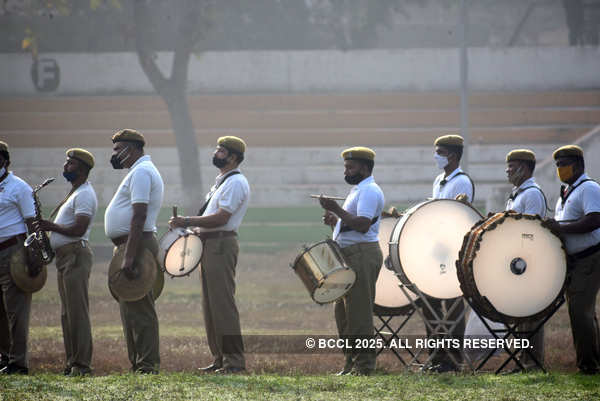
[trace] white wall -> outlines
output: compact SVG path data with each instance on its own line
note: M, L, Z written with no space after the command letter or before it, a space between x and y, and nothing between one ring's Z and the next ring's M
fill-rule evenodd
M191 58L189 72L189 89L193 91L216 92L344 91L427 90L453 90L459 87L458 49L413 49L350 51L268 51L246 52L208 52ZM587 89L600 87L600 48L556 47L470 48L470 87L476 90ZM39 57L55 59L60 67L60 84L54 94L146 93L153 91L140 66L136 55L131 53L71 54L51 53ZM27 54L0 54L0 95L28 95L37 93L31 78L32 57ZM161 53L157 59L163 71L169 71L171 54Z

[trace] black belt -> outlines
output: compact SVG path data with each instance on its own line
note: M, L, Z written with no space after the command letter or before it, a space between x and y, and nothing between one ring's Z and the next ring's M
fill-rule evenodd
M11 237L7 240L6 240L1 243L0 244L0 251L8 248L17 244L18 244L20 235L19 235Z
M572 255L571 256L576 259L582 259L592 255L597 252L600 251L600 243L599 243L595 245L585 249L585 250L579 252Z

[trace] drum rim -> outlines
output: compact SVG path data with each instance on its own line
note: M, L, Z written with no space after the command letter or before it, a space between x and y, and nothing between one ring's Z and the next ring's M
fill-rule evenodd
M507 324L522 323L532 321L536 321L547 316L563 297L566 290L569 274L568 268L569 262L569 255L567 254L564 242L559 233L555 230L538 215L534 215L519 213L512 211L505 211L496 213L479 221L472 228L463 238L463 244L459 253L459 258L456 262L456 269L463 296L469 300L469 303L478 314L491 320ZM471 275L472 280L467 280L466 276L463 273L463 260L466 256L470 256L467 265L471 272L473 271L473 261L480 247L480 243L484 235L498 227L507 218L534 220L538 221L542 227L546 228L555 236L559 239L566 266L567 266L564 280L560 290L552 302L551 302L542 310L532 315L523 317L510 316L498 311L490 301L480 293L474 280L474 275ZM472 247L472 255L466 255L466 247L469 242L472 231L482 225L487 221L495 217L498 219L488 227L482 228L482 232L478 237ZM473 285L470 286L471 281Z
M376 300L377 291L373 302L373 312L381 316L403 316L408 315L413 306L413 302L415 303L419 301L419 296L409 289L409 293L414 294L416 298L406 304L401 306L385 306L377 303ZM391 255L389 251L389 247L394 230L395 227L399 220L401 220L402 216L395 217L393 216L382 216L380 220L382 221L387 219L391 219L395 220L394 224L390 233L389 237L386 241L388 245L388 254L391 260ZM392 272L398 277L397 271L393 268ZM388 268L382 265L381 269L386 269ZM400 284L403 284L402 280L399 277Z
M482 218L484 217L472 204L452 199L429 199L413 206L406 211L396 224L391 234L389 244L389 252L393 267L401 281L406 285L409 290L417 295L420 295L410 287L413 286L424 294L432 298L439 299L451 299L457 297L445 298L440 298L426 293L420 290L420 289L415 283L411 282L405 273L400 259L399 252L392 252L393 250L397 250L399 247L399 240L402 234L406 222L411 215L418 209L426 204L442 201L447 202L454 202L459 203L472 209ZM396 238L399 239L393 242L394 235L398 229L399 230ZM472 229L477 223L470 228ZM395 268L397 264L398 269Z
M176 231L172 229L167 230L161 237L159 241L159 253L157 258L160 263L160 270L165 273L171 278L177 278L189 276L191 274L196 270L201 263L203 248L200 257L194 267L184 274L176 275L169 272L166 268L166 259L169 251L173 245L177 240L181 238L180 234L169 246L166 250L160 246L163 239L168 235L170 235ZM190 230L186 229L181 229L187 231L191 235L195 236L199 238L197 234Z
M295 258L293 263L289 266L295 271L297 269L297 265L302 256L317 246L325 243L329 244L331 249L337 254L342 261L345 267L349 267L340 249L338 244L332 238L327 238L327 239L320 241L309 246L304 245L302 250L299 255Z
M347 266L342 266L344 267L337 268L333 270L326 274L323 278L318 284L311 295L313 301L321 305L325 305L336 301L341 298L343 298L348 291L353 287L356 281L356 273L351 267ZM349 270L353 275L354 279L347 290L345 291L343 295L333 300L325 302L321 302L316 300L314 296L318 289L320 289L329 275L340 270Z

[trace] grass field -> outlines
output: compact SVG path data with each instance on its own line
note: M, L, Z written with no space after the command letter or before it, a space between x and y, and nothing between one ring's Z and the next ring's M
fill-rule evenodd
M163 293L157 302L161 339L161 376L141 377L127 374L129 368L117 304L109 294L107 286L108 259L97 257L90 280L90 304L94 345L93 366L95 377L82 379L66 379L59 375L65 364L55 266L50 265L47 285L33 298L30 334L30 377L0 377L0 400L124 399L276 399L361 400L365 399L450 400L472 399L507 400L600 400L600 378L575 375L574 353L565 306L546 324L546 365L551 374L529 374L498 376L489 373L432 375L416 373L416 368L408 371L388 350L379 356L377 375L368 378L331 376L343 366L343 356L336 352L320 354L251 352L246 355L248 375L221 377L197 374L197 368L212 362L205 338L201 305L201 288L197 271L187 278L167 279ZM289 266L303 245L322 240L331 231L320 224L321 210L314 208L250 208L240 232L241 251L237 271L237 300L244 335L336 335L332 305L319 306L311 300L305 288ZM401 333L405 335L424 334L424 326L415 315ZM497 355L484 370L490 372L505 359ZM159 221L163 231L171 211L164 208ZM101 210L93 228L103 236ZM107 240L93 241L93 247L101 247Z

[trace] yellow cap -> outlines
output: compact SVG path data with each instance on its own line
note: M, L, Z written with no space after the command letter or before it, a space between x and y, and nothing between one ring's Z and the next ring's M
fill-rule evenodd
M434 143L434 146L458 146L462 147L464 142L463 138L459 135L455 135L451 134L453 135L447 135L441 136L436 139Z
M357 159L374 161L376 153L371 149L366 147L362 147L358 146L359 147L353 147L345 150L340 154L344 160L353 159Z
M559 148L554 151L553 156L555 160L560 157L576 157L583 158L583 149L580 147L576 145L567 145Z
M84 149L80 148L72 148L66 151L67 157L75 159L87 165L90 169L94 167L95 161L94 156L88 151Z
M8 153L9 151L8 144L6 142L2 141L0 141L0 151L3 151Z
M517 149L510 151L506 156L506 162L513 161L534 161L536 160L534 152L528 149Z
M145 139L143 135L137 131L133 129L124 129L120 130L112 136L112 141L113 143L125 141L128 142L141 142L145 146Z
M226 148L240 153L244 153L246 149L246 144L241 138L233 136L224 136L217 139L217 144Z

